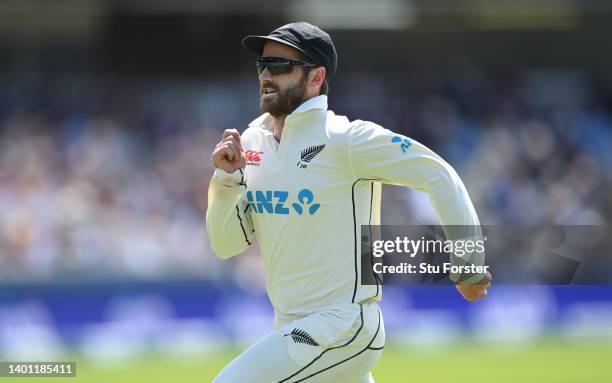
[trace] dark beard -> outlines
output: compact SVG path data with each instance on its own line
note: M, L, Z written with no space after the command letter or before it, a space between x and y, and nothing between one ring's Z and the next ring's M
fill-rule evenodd
M306 91L307 77L304 73L298 84L281 92L281 91L277 89L278 94L276 102L262 104L262 111L267 112L274 117L284 116L288 115L304 102Z

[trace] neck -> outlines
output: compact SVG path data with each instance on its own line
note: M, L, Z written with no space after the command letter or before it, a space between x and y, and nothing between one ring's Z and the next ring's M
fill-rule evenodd
M282 130L283 130L285 122L287 115L281 115L277 117L273 117L274 121L274 136L276 140L276 141L280 143L281 139ZM318 94L310 94L301 100L300 105L302 104L311 98L316 96Z
M274 136L276 140L276 141L280 143L281 139L282 130L283 130L285 122L287 115L281 115L283 116L274 117Z

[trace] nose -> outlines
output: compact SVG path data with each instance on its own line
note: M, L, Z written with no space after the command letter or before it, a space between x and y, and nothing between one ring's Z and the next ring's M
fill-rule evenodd
M271 74L267 68L265 68L259 75L260 82L261 81L268 81L272 79L272 75Z

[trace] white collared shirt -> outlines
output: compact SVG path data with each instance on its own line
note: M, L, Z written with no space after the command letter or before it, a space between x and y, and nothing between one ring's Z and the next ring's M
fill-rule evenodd
M479 225L477 215L462 181L451 166L422 144L370 122L358 120L352 121L327 109L327 96L321 95L307 100L286 118L280 142L276 141L273 134L272 117L265 113L251 123L241 136L242 145L247 154L247 167L230 175L218 169L210 183L206 224L212 248L219 257L227 258L240 253L248 247L256 233L266 274L266 289L276 312L282 315L306 315L329 305L360 302L372 298L380 300L382 286L360 285L361 260L360 255L361 225L380 225L381 183L401 185L427 192L441 225Z

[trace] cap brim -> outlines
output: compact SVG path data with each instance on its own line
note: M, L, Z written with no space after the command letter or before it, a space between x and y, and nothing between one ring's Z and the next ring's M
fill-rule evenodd
M292 43L276 37L270 36L261 36L252 35L245 37L242 41L243 46L257 55L260 56L262 55L264 46L266 42L271 41L277 42L291 47L299 51L304 54L306 53L300 48Z

